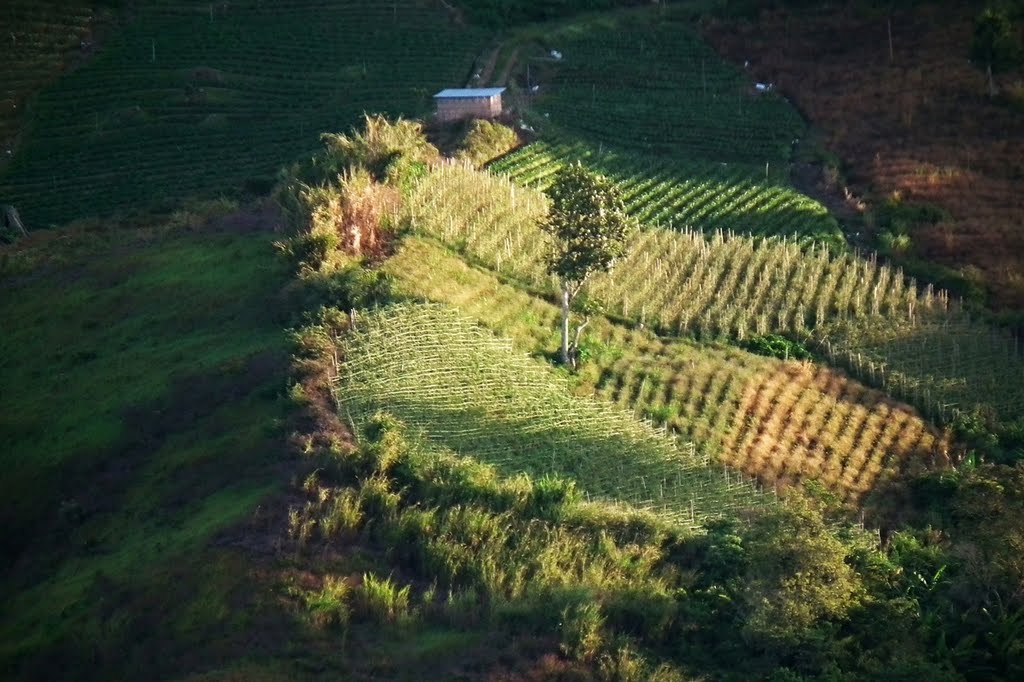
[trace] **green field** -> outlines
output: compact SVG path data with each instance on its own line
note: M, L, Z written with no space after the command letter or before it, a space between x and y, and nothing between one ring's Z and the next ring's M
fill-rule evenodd
M846 501L855 504L903 473L926 463L945 461L950 440L911 408L830 368L757 355L735 347L701 344L686 340L660 338L650 332L599 318L591 322L583 342L588 356L575 380L575 393L601 399L654 422L722 462L768 485L785 485L808 480L818 481ZM431 240L410 237L384 267L406 297L451 305L497 334L513 339L516 349L543 357L552 357L557 349L558 307L499 280L491 271L471 266L443 246Z
M488 167L492 172L506 176L518 184L543 190L552 182L559 169L568 163L580 162L613 180L619 187L628 212L642 224L677 229L721 230L758 237L786 236L802 244L821 243L841 252L846 246L846 240L836 221L821 204L797 192L776 176L765 179L765 168L743 163L721 163L697 160L665 160L583 144L554 144L536 142L503 157Z
M561 60L548 55L528 59L534 75L530 82L540 86L530 106L533 121L544 130L549 124L561 133L678 160L741 161L762 165L789 161L793 142L803 134L805 125L793 106L775 93L758 94L749 75L720 59L696 33L688 11L655 14L626 14L583 20L543 33L542 43L563 54Z
M954 299L929 287L922 290L897 269L852 253L834 255L818 244L805 248L787 238L758 240L719 232L712 235L652 228L640 231L626 257L610 273L594 278L587 290L611 314L649 327L663 334L740 341L750 336L778 333L796 334L821 347L824 353L868 383L883 386L937 418L949 418L958 411L993 408L1001 419L1016 419L1024 407L1017 382L1005 382L1002 377L1024 375L1024 362L1012 338L983 323L970 321ZM405 208L412 224L470 259L542 293L554 291L544 266L545 237L537 224L546 211L546 198L536 190L515 186L509 180L451 165L422 180ZM942 334L951 327L957 334Z
M698 456L692 444L677 447L667 434L601 402L572 397L566 384L553 376L547 364L523 357L512 349L509 341L495 337L452 309L412 306L393 308L363 318L342 345L343 362L335 395L342 411L361 423L379 410L389 410L434 445L470 455L510 475L525 473L534 478L552 476L572 480L587 497L657 511L667 519L696 528L713 519L765 504L752 484L737 474L709 467L707 458Z
M159 227L93 228L44 235L4 254L0 316L9 323L0 337L0 459L3 465L4 585L2 595L0 665L12 674L19 664L34 677L51 677L63 666L101 664L107 671L148 677L174 667L220 623L239 621L225 610L227 596L245 577L233 552L210 549L212 538L248 517L266 495L282 486L273 472L282 455L287 341L274 300L286 277L265 235ZM134 652L155 649L145 634L152 610L165 615L161 627L180 633L166 642L165 661L140 660Z
M269 180L282 165L317 148L320 132L345 130L367 112L414 115L429 111L436 90L462 84L485 37L480 31L454 26L443 11L412 0L390 3L245 0L228 4L203 2L145 3L136 9L128 25L109 39L95 58L42 92L34 104L30 132L0 183L0 197L17 206L29 230L138 205L169 207L185 196L237 195L246 189L266 192Z

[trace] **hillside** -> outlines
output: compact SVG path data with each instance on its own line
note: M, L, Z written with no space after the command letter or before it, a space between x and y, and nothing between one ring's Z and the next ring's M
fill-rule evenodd
M394 680L675 682L685 680L963 680L1024 678L1024 381L1020 341L964 282L982 283L982 263L955 274L923 250L930 229L957 230L956 195L893 194L860 174L866 148L834 134L848 117L808 106L842 89L811 78L868 49L816 31L865 30L884 13L858 2L829 20L813 4L754 13L748 4L568 0L564 2L259 0L14 3L11 59L31 67L0 82L24 110L0 120L17 145L0 175L0 205L16 205L30 232L0 229L0 417L1 508L0 677L13 680ZM551 271L552 239L543 222L560 211L557 192L571 164L578 181L601 173L609 221L621 219L629 239L609 270L588 276L569 311L573 363L560 359L562 283ZM508 85L499 121L444 126L428 117L432 91L468 83ZM930 4L893 11L895 53L912 25L925 57L962 38L968 10L957 10L943 33ZM884 149L925 142L879 122L874 129ZM958 99L973 112L1013 102ZM1013 290L988 277L989 304ZM989 272L1016 276L1011 254ZM943 117L941 140L953 140L957 124ZM1016 205L989 195L1010 222ZM950 112L926 97L919 111ZM794 44L772 47L781 27ZM995 155L984 177L1006 170Z
M367 2L276 2L272 8L257 0L238 2L149 2L138 5L126 27L109 38L94 58L40 93L34 104L31 131L0 181L0 196L17 207L30 230L132 206L172 207L181 197L267 193L281 164L315 149L320 132L348 128L366 112L413 115L427 110L430 95L443 87L464 82L484 37L480 32L454 25L445 13L413 0L387 4Z
M749 21L714 23L705 32L710 42L734 61L748 60L756 77L776 84L822 132L825 145L842 160L842 173L854 194L868 197L873 208L870 231L908 235L908 246L893 254L897 259L915 263L919 270L967 295L978 296L997 309L1019 314L1024 308L1024 244L1021 227L1024 144L1020 67L997 76L1001 96L989 99L984 71L968 62L974 18L981 8L977 3L928 4L912 9L859 11L851 5L842 11L765 11ZM925 262L944 265L945 273L926 268ZM909 210L887 210L886 201ZM887 35L890 25L892 37L891 55Z

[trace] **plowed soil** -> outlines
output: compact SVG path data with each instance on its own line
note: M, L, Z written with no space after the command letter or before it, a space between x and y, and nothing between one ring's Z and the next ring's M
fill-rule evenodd
M844 161L851 190L879 202L889 198L911 203L925 202L944 207L952 218L913 229L911 254L955 269L966 279L983 283L991 306L998 310L1024 312L1024 71L997 75L998 97L990 100L984 71L968 62L975 10L946 3L887 14L833 6L829 11L763 11L754 21L714 22L706 26L706 38L727 58L747 66L756 80L774 83L823 134L827 147ZM892 35L892 55L887 34L890 19Z

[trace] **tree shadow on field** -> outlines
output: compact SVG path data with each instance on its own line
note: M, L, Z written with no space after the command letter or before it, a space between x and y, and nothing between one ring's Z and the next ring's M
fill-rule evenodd
M692 500L696 501L695 514L718 515L720 508L701 509L700 497L733 497L721 470L708 468L694 457L673 448L667 438L663 441L653 432L648 440L623 431L596 435L592 432L593 420L576 420L568 414L562 424L538 425L536 416L501 415L467 407L448 407L427 401L389 399L379 407L387 409L423 435L427 441L492 465L506 475L525 473L532 477L555 476L575 481L579 489L586 495L622 503L665 508L669 513L689 516ZM594 414L595 419L607 419L609 414ZM758 506L752 497L750 506ZM739 476L733 475L732 484Z

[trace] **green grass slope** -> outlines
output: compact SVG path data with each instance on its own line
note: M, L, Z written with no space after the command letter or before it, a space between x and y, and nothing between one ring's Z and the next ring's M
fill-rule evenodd
M273 473L282 451L287 342L274 302L285 276L266 235L219 229L193 229L170 226L142 230L80 229L40 235L3 254L0 314L5 330L0 340L0 455L4 537L0 621L0 676L46 679L67 676L88 679L92 667L119 676L153 679L159 670L178 669L197 646L217 650L241 615L227 607L240 579L250 569L229 552L210 551L207 544L219 531L251 515L263 497L282 484Z
M112 208L164 202L186 196L239 192L248 182L249 189L266 189L267 177L296 156L316 148L320 131L348 129L365 112L412 115L428 111L434 91L464 82L483 38L480 32L454 24L442 8L413 0L388 3L243 0L229 3L187 2L146 2L133 9L133 19L125 29L110 39L95 58L39 95L27 137L0 184L2 200L17 206L29 230L84 216L107 214Z

